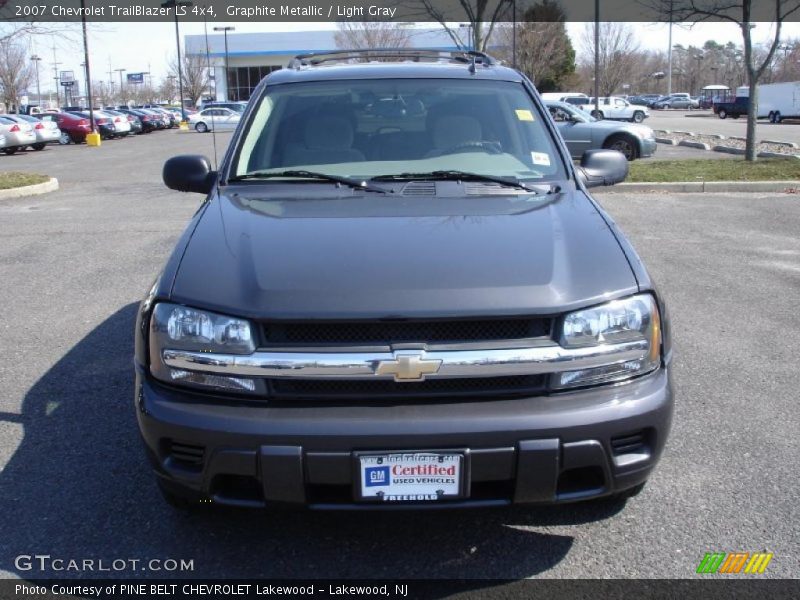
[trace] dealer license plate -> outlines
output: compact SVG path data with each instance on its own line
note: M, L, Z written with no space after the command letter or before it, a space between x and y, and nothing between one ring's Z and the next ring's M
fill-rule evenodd
M463 497L464 457L462 453L418 452L408 452L373 455L359 455L360 490L362 499L387 502L425 502L447 500Z

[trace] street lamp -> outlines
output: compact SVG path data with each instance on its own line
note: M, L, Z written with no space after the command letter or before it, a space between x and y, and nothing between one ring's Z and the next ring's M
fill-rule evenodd
M119 69L114 69L114 71L119 73L120 89L120 100L121 104L124 104L123 87L123 81L122 74L128 69L121 68L117 68Z
M180 47L180 39L178 19L178 12L177 8L180 6L192 6L192 2L188 0L167 0L161 4L161 8L174 9L176 39L177 53L178 75L180 101L182 120L181 125L185 128L186 116L183 93L181 56Z
M471 23L467 24L461 23L458 28L467 28L468 32L468 36L469 41L467 45L467 50L471 52L474 48L473 30L473 26Z
M214 27L213 30L216 31L222 31L224 34L225 67L225 90L226 94L225 100L229 99L228 89L229 79L228 45L227 38L227 32L236 30L231 26L225 26L223 27Z
M31 60L34 61L35 66L37 89L37 104L41 110L41 97L40 86L39 69L38 65L42 58L36 55L31 56Z

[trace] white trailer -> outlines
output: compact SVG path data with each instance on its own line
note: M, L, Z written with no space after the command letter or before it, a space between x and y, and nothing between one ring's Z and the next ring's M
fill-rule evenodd
M771 123L779 123L785 118L800 119L800 82L783 82L785 83L763 84L758 86L758 97L757 118L768 118ZM749 96L749 90L747 86L737 87L737 96Z

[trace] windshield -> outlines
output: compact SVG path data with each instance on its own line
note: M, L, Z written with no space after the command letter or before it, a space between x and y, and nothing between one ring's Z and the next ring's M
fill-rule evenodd
M521 83L449 79L375 79L329 81L278 85L267 89L256 105L255 113L234 155L231 176L238 177L302 170L336 176L362 179L453 171L459 171L522 180L544 180L563 179L563 165L540 113Z

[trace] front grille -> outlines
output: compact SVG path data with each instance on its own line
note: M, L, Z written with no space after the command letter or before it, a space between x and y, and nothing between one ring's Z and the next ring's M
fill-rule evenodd
M277 399L333 400L338 399L356 400L360 399L379 400L383 398L423 399L428 398L461 398L473 396L507 396L534 395L542 393L545 385L545 377L541 375L515 376L484 378L432 379L418 382L396 382L392 380L374 380L360 381L356 380L276 379L270 381L271 397Z
M293 344L302 345L333 344L337 345L360 344L372 344L387 345L406 342L433 343L449 343L512 340L549 336L551 332L552 318L522 318L453 320L364 321L342 322L270 322L263 325L265 343L271 345Z

